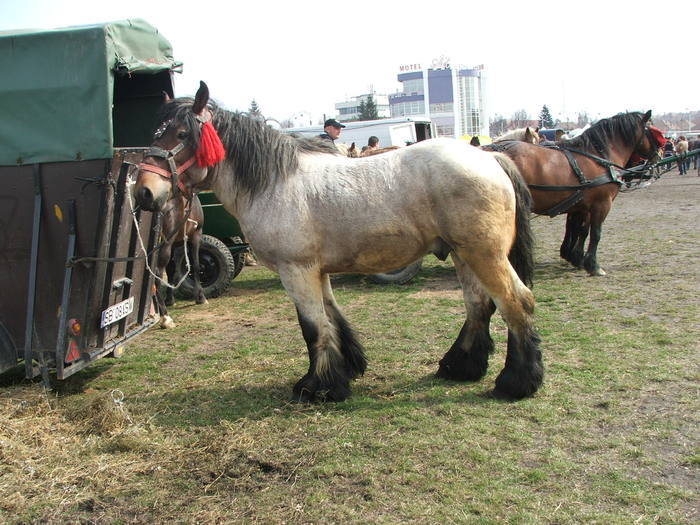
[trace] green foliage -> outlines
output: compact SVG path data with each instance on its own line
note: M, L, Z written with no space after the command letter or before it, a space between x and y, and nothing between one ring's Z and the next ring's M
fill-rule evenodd
M250 118L261 120L264 120L264 117L255 99L253 99L247 113Z
M550 128L554 127L554 121L552 117L549 109L547 105L544 105L539 115L540 126L544 128Z
M375 120L379 118L377 107L374 99L371 93L366 97L368 98L362 100L360 104L360 113L359 120Z

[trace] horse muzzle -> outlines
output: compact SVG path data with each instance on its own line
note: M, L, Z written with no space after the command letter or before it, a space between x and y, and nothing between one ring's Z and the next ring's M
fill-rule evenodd
M135 190L135 199L140 208L147 211L156 212L161 210L165 204L168 196L167 194L163 194L156 196L153 193L147 186L141 186Z

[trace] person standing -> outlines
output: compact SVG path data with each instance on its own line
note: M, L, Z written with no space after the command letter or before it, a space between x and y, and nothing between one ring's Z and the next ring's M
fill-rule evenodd
M686 136L681 135L676 145L676 153L678 157L678 166L680 175L684 175L687 174L689 159L687 158L688 148L688 142L685 137Z
M378 149L379 148L378 143L379 145L379 138L375 136L370 136L368 140L368 144L362 148L362 149L361 153L370 152Z
M324 132L318 136L320 138L329 141L335 144L335 140L339 138L341 131L345 126L336 120L331 118L326 120L324 124Z

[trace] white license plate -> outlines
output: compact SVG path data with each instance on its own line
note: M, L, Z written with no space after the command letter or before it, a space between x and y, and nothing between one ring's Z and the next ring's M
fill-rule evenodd
M106 309L102 312L100 328L103 328L128 316L133 311L134 305L134 297L131 297Z

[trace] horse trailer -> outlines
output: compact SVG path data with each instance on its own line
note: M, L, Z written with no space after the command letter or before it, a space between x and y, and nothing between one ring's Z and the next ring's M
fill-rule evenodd
M132 209L130 180L146 150L164 92L173 97L172 75L181 65L173 60L171 46L153 26L137 19L102 24L43 31L18 31L0 33L0 164L0 254L0 373L23 363L27 379L41 374L46 384L52 371L62 380L105 355L120 356L125 343L158 322L154 301L154 278L148 268L154 268L160 234L158 216Z

